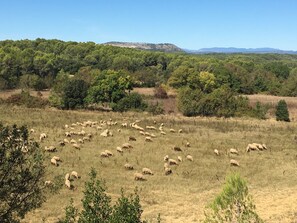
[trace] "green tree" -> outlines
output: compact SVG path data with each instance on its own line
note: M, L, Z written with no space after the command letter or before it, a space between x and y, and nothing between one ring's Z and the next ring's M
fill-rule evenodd
M233 222L242 223L251 222L262 223L263 221L256 212L256 208L253 203L252 198L249 194L247 184L245 180L241 178L239 174L232 174L227 177L226 182L221 193L216 197L214 201L210 204L205 213L205 223L226 223Z
M38 144L36 142L29 140L28 131L26 127L18 127L14 125L13 127L5 127L0 124L0 222L5 223L20 222L20 219L24 218L25 214L41 206L45 199L43 188L43 179L45 172L45 168L43 164L43 156Z
M283 121L290 122L289 114L287 104L285 100L280 100L277 105L276 107L276 111L275 116L276 114L276 120L279 121Z
M84 106L84 99L86 98L89 86L85 81L77 79L73 79L75 80L71 80L66 83L63 94L63 99L62 99L64 104L63 107L67 109L69 109L80 108Z
M90 181L86 182L85 185L84 198L82 199L83 209L79 216L79 223L86 223L93 222L108 223L111 215L112 214L112 210L110 206L110 201L111 201L110 197L106 195L105 190L106 190L101 181L97 179L96 178L96 172L93 168L89 174L90 178Z
M20 79L19 83L20 87L24 90L27 90L34 87L36 84L39 78L39 76L38 75L30 74L25 74L20 77Z

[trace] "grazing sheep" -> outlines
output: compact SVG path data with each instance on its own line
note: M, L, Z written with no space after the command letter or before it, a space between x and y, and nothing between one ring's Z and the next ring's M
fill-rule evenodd
M88 133L87 136L89 139L89 140L93 137L92 133Z
M90 138L85 136L81 139L84 141L90 141Z
M128 124L126 123L122 123L121 126L126 128L127 126L128 128Z
M168 130L173 133L177 132L173 129Z
M70 180L65 180L65 186L69 189L73 188L72 187Z
M65 143L69 143L68 144L71 142L67 139L63 139L64 144Z
M133 170L134 168L131 164L127 163L124 165L124 168L128 170Z
M178 165L178 162L177 161L173 159L169 159L168 161L169 165Z
M182 162L182 157L180 156L178 156L178 161L181 162Z
M218 156L219 156L219 152L216 148L214 151L214 153Z
M69 132L65 132L65 136L67 137L71 137L71 133Z
M146 181L147 180L144 176L143 174L139 173L135 173L134 176L134 180L139 181Z
M180 129L179 128L178 133L182 133L183 131L184 130Z
M30 130L30 133L35 133L35 131L32 127Z
M56 159L54 160L58 161L62 162L63 161L59 158L61 157L55 156L53 156L52 159Z
M148 168L143 168L142 171L143 174L150 175L154 175L152 171Z
M230 162L231 165L234 166L239 166L239 162L233 159L231 159Z
M70 174L68 172L65 176L65 180L70 180Z
M167 154L166 157L165 155L163 159L165 163L166 162L167 162L169 158L169 156Z
M80 177L76 171L72 171L70 175L70 176L75 178L77 179L81 178Z
M163 127L161 125L159 128L160 131L163 131Z
M113 136L112 132L107 129L103 131L100 135L101 136L106 137Z
M65 129L69 128L69 125L65 124L64 127Z
M182 152L182 149L180 147L176 146L175 147L174 145L173 150L178 152Z
M230 154L234 154L239 155L238 150L233 148L232 148L229 150Z
M186 147L190 147L190 143L188 141L186 144Z
M163 131L161 131L160 133L161 135L165 135L167 134Z
M75 143L76 144L72 144L72 146L76 149L80 150L80 145Z
M156 138L156 135L152 133L149 135L153 138Z
M50 152L56 152L57 150L55 146L48 146L50 147L45 146L45 151Z
M145 132L145 136L150 136L152 135L148 132Z
M118 147L116 148L117 152L122 153L123 153L123 151L121 147Z
M187 155L186 158L187 160L192 161L193 161L193 157L191 155Z
M152 138L150 137L145 137L145 141L148 142L152 142Z
M49 180L47 181L45 181L44 186L49 186L53 183Z
M171 168L167 167L165 169L165 175L169 175L173 173L172 172Z
M132 136L129 136L128 142L129 141L136 141L136 138Z
M134 147L132 145L128 143L125 143L122 145L122 149L130 149Z
M113 156L113 153L111 151L107 150L103 151L109 156Z
M167 168L169 168L169 164L168 163L164 163L164 170Z
M60 166L59 165L56 159L52 158L51 160L51 164L56 166Z
M103 128L101 126L97 126L97 130L102 130Z
M40 142L44 139L48 137L47 136L45 133L41 133L39 138Z
M249 152L253 150L258 150L258 147L256 145L252 144L248 144L247 149L246 147L246 152Z
M266 150L267 150L267 148L266 144L262 144L263 149Z
M142 135L145 135L145 132L144 131L140 131L138 132Z
M57 143L61 146L65 146L65 142L63 141L59 141L59 143Z
M156 127L152 126L146 126L146 129L153 130L157 130Z
M76 140L72 139L70 141L71 144L76 144L77 143Z
M82 139L78 139L78 142L82 144L84 143L84 140Z
M110 156L105 152L101 152L100 155L101 157L108 158Z

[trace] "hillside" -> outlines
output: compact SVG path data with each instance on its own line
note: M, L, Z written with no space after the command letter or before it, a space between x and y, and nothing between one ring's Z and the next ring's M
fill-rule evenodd
M151 43L144 43L126 42L108 42L103 45L117 46L116 47L132 48L137 49L154 51L169 52L183 52L183 50L175 45L174 44L166 43L155 44Z
M186 52L196 54L218 53L223 53L227 54L240 53L244 54L244 53L263 54L268 54L266 53L275 54L297 54L297 51L287 50L283 50L272 48L246 48L226 47L214 47L212 48L202 48L198 50L186 50Z
M106 113L79 111L65 111L49 109L30 109L19 107L0 106L0 114L3 124L8 125L16 124L25 125L36 130L30 137L38 140L40 132L44 132L49 136L41 144L41 149L50 145L57 145L58 141L65 138L65 125L89 120L98 122L97 127L83 127L78 124L72 126L74 132L83 130L93 135L92 140L81 145L81 150L76 150L69 144L63 147L58 146L55 154L45 153L46 180L52 180L56 176L64 177L65 173L75 170L81 175L81 179L72 181L76 190L70 191L64 186L59 193L50 197L42 207L28 214L23 222L40 223L42 218L47 223L55 222L64 215L64 209L69 202L70 198L74 198L74 205L80 209L84 186L84 182L88 181L88 172L94 166L100 177L105 180L108 194L114 199L118 197L122 188L129 194L137 186L144 211L143 215L144 219L151 220L156 219L157 214L161 213L162 223L198 222L203 219L203 212L205 207L220 191L226 175L231 172L239 172L248 182L250 193L253 197L259 214L268 223L291 223L296 215L297 205L295 201L297 188L296 169L296 123L282 123L271 120L263 121L238 119L198 118L186 118L178 116L152 116L141 113ZM122 123L131 123L138 119L140 126L144 127L149 125L158 128L164 122L163 130L168 134L162 135L159 130L144 130L157 136L151 142L145 142L145 137L136 130L130 127L126 128L121 127ZM185 160L177 166L172 166L173 174L165 177L163 170L163 157L167 154L176 160L179 154ZM139 171L144 167L151 168L154 173L146 182L138 182L133 179L134 172ZM244 152L247 144L252 142L265 143L269 148L265 151ZM120 155L115 148L128 141L128 136L134 136L138 141L130 142L134 148ZM50 159L53 155L61 157L63 161L58 168L50 164ZM101 158L99 153L106 149L112 151L115 156L108 158ZM113 137L103 137L99 134L108 127L113 133ZM126 171L123 166L127 162L134 164L135 171ZM233 167L228 164L232 157L240 162L240 167ZM230 148L237 148L240 155L231 155L227 153ZM194 159L193 163L185 159L186 154L191 154ZM184 150L176 153L172 148L176 145ZM110 119L119 124L108 126L107 124ZM213 153L214 149L218 149L222 155L217 156ZM70 139L78 140L80 136L73 135ZM185 147L186 141L190 142L191 147ZM171 128L176 130L175 134L170 132ZM179 129L184 131L178 134Z

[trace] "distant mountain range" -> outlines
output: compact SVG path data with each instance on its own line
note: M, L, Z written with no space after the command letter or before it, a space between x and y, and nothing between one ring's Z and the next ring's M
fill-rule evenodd
M145 43L127 42L106 42L108 43L104 43L104 45L108 45L120 47L133 48L138 49L155 51L168 52L183 52L183 50L173 44L167 43L154 44L150 43Z
M287 54L297 54L297 51L288 51L272 48L238 48L232 47L226 48L222 47L215 47L213 48L204 48L197 50L185 50L185 52L195 54L217 53L224 53L228 54L233 53L260 53L258 54L264 53L268 53Z
M286 54L297 54L297 51L289 51L272 48L245 48L225 47L203 48L198 50L194 50L184 49L180 48L173 44L167 43L163 43L157 44L149 43L127 42L108 42L103 44L104 45L108 45L120 47L132 48L137 49L154 51L169 52L173 53L176 52L181 52L193 54L198 54L219 53L227 54L238 53L248 53L263 54L267 53Z

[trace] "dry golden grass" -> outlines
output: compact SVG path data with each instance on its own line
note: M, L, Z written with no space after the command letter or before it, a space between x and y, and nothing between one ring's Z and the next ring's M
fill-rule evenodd
M63 187L60 193L48 198L47 202L40 208L28 214L23 222L41 222L42 218L46 222L55 222L64 215L64 209L69 202L70 198L74 199L75 206L81 207L80 201L83 195L84 183L92 166L96 169L100 177L106 181L107 191L114 199L118 197L122 188L130 194L137 185L144 211L143 215L144 219L154 220L159 212L164 222L198 222L203 219L203 212L205 207L219 192L228 173L238 171L248 182L250 193L254 198L259 215L268 222L292 223L297 211L297 158L296 141L297 123L283 123L272 120L260 121L252 119L195 118L187 118L180 116L158 116L154 117L143 113L126 113L122 114L81 111L63 111L52 109L43 110L0 106L0 113L1 121L5 124L12 124L25 125L36 130L32 137L38 139L40 133L45 132L49 136L40 146L57 145L58 141L64 138L64 125L89 120L96 121L113 119L118 125L108 127L115 136L106 138L99 135L103 130L98 131L94 128L87 127L83 130L94 135L92 141L84 143L80 151L74 149L69 145L58 147L58 151L54 155L60 156L63 160L59 167L50 165L50 157L54 154L49 154L46 161L47 171L47 179L52 180L54 176L63 175L75 169L82 177L78 180L74 180L73 184L76 188L73 192ZM146 130L158 136L151 142L145 142L144 137L137 131L131 128L121 128L120 124L125 122L130 123L140 119L139 126L154 125L158 128L160 123L164 123L164 130L167 134L163 136L157 130ZM149 177L147 182L137 182L133 180L133 171L126 171L123 166L127 162L132 163L138 172L144 167L150 168L155 174ZM163 172L163 158L166 154L175 159L180 155L185 159L178 167L173 167L173 175L165 176ZM138 141L130 142L134 147L130 152L126 152L122 155L117 154L116 147L128 141L128 136L134 136ZM248 143L254 142L264 143L270 148L266 151L246 153L245 149ZM114 157L109 158L101 158L98 154L106 149L113 151ZM231 156L240 162L240 167L230 167L229 162ZM227 154L230 148L235 148L239 150L239 156ZM184 151L175 153L172 149L174 145L180 146ZM193 162L185 161L186 154L191 154L194 158ZM183 129L183 133L169 133L170 127L176 130ZM222 155L215 156L213 149L218 149ZM186 141L191 142L191 147L185 148ZM75 127L75 131L82 130L82 127ZM116 131L120 128L121 132Z
M20 89L13 89L15 90L10 90L0 91L0 98L2 99L6 99L15 94L20 94L22 90ZM50 91L49 90L45 90L43 91L39 91L41 94L41 98L46 99L48 99L50 94ZM37 97L39 95L38 91L30 90L30 94L33 96Z

